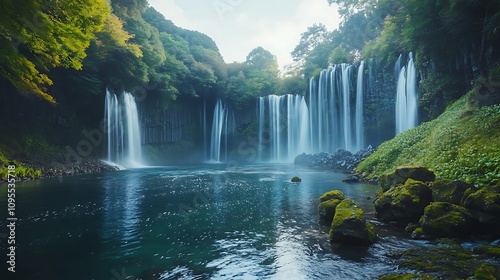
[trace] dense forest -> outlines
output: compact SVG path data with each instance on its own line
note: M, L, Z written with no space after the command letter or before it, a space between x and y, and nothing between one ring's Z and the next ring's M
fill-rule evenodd
M208 35L178 27L149 5L146 0L78 1L19 1L7 0L1 2L0 33L0 119L0 160L5 166L15 159L30 166L56 159L81 140L83 131L99 128L103 117L104 97L107 89L114 92L128 91L134 95L142 111L142 126L156 129L167 125L162 116L169 110L198 107L205 102L212 104L220 97L236 112L244 112L254 107L258 96L292 94L307 95L309 78L318 76L321 70L334 64L370 61L376 71L370 72L371 81L378 84L377 102L366 106L367 113L386 109L381 104L389 104L394 86L394 65L400 54L414 53L419 79L419 111L421 121L429 121L440 115L446 107L476 86L495 103L500 73L500 2L491 0L425 0L327 0L338 7L343 21L337 30L329 31L321 24L312 25L304 32L292 53L295 62L279 70L276 56L258 45L250 52L244 62L225 63L215 43ZM150 145L150 153L169 155L200 148L195 139L199 138L200 128L186 121L182 138L160 145ZM255 135L255 123L248 121L238 126L239 134L244 136ZM101 157L104 149L100 143L85 154Z

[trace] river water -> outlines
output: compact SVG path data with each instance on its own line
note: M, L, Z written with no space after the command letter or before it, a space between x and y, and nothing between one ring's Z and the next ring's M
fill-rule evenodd
M329 171L309 169L290 165L262 165L246 166L203 165L184 167L166 167L135 169L99 174L49 179L16 184L16 266L15 279L110 279L114 280L137 279L375 279L381 274L397 272L397 267L390 255L395 250L423 245L419 241L408 240L375 220L373 200L376 189L374 185L342 183L345 175ZM369 219L377 226L380 240L369 248L331 246L326 229L319 226L317 208L321 194L334 189L341 190L347 197L358 201ZM4 260L7 251L6 216L2 214L0 224L2 275L8 270ZM0 213L7 213L7 188L2 185L0 189ZM302 177L302 183L290 183L292 176Z

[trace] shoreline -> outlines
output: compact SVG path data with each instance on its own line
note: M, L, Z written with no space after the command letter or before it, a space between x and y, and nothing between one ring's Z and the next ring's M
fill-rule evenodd
M23 167L41 171L42 176L38 177L28 176L15 178L17 182L21 182L46 179L58 177L62 178L62 177L85 174L95 174L99 173L119 170L118 166L110 165L99 159L92 157L87 157L77 161L59 161L55 158L48 163L41 163L36 161L26 162L17 162ZM0 185L7 183L7 179L0 179Z

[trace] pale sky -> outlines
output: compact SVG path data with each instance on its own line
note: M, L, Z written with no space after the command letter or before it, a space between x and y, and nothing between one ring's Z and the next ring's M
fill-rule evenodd
M261 46L277 56L280 68L292 62L290 54L299 42L301 33L305 32L309 26L319 22L326 25L329 31L337 29L340 21L336 7L328 5L327 0L195 0L148 0L151 5L168 19L172 20L174 24L180 27L205 33L215 41L226 63L245 61L249 52L256 47Z

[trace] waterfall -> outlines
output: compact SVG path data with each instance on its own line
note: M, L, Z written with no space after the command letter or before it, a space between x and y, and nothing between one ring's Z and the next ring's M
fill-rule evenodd
M364 65L364 61L361 61L360 65L358 69L356 95L356 111L355 116L356 138L356 151L360 150L364 148L364 124L363 126L364 118L364 112L363 105L364 107L363 90L363 85Z
M312 152L316 152L315 147L317 147L318 146L317 137L316 137L318 129L317 114L315 114L317 105L317 98L316 94L309 94L309 108L310 108L308 112L309 114L310 125L309 126L309 142L311 146L312 150ZM309 83L309 93L316 92L316 82L314 78L310 78Z
M209 161L214 162L221 162L221 155L224 150L224 161L227 161L227 150L229 139L228 140L229 135L233 134L235 130L235 120L234 116L223 103L220 99L218 99L215 106L214 110L210 142L210 152ZM222 151L222 146L224 148Z
M351 65L343 64L341 65L342 77L342 102L343 106L342 109L343 115L342 113L343 119L343 126L344 132L343 130L345 148L346 150L354 152L354 145L352 141L352 137L351 116L351 105L350 94L351 96L350 87L350 81Z
M221 100L219 98L215 106L213 117L211 136L210 149L210 161L220 162L221 146L221 142L222 134L225 122L227 117L226 113L226 107L223 105Z
M143 166L142 161L141 135L139 123L139 116L136 104L133 96L129 92L124 92L119 100L117 96L107 91L105 102L105 114L107 138L107 160L127 167L138 167Z
M309 151L310 144L308 135L309 129L309 112L304 97L299 95L285 95L281 96L273 95L262 97L259 98L259 109L258 113L259 133L259 145L268 144L268 157L265 159L261 148L259 154L259 160L263 161L286 162L291 162L298 154ZM264 143L262 134L266 130L269 134L269 139ZM267 110L267 114L263 113Z
M413 60L412 53L410 53L408 62L406 66L401 67L398 78L396 100L396 134L398 134L414 127L418 125L418 103L417 80L416 71Z
M258 159L262 161L292 161L299 153L317 153L322 152L333 153L338 149L343 149L353 152L363 149L365 144L364 113L364 77L365 63L361 62L357 71L357 82L353 81L353 73L354 66L347 64L335 65L321 71L317 81L314 77L309 80L309 90L307 98L299 95L286 95L280 96L272 95L259 98L257 115L258 119L258 137L259 145L268 144L266 153L259 149ZM268 143L264 143L264 131L268 132L269 136Z
M298 154L309 151L309 141L307 132L309 131L309 117L307 105L303 96L295 95L285 95L287 106L287 154L285 160L289 161L293 161Z
M263 160L263 154L264 150L263 146L264 142L264 126L265 118L264 120L265 108L265 102L264 98L259 98L258 101L259 106L258 107L258 122L259 126L258 133L258 141L259 145L258 150L258 160L261 161Z

